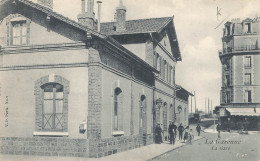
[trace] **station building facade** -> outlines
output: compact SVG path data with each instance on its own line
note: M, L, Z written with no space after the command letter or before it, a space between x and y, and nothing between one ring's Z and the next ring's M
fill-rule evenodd
M26 0L2 0L0 4L0 42L1 46L0 53L0 81L1 115L0 152L4 154L54 156L100 157L135 148L153 143L154 126L157 122L161 123L166 134L169 120L175 120L176 89L175 80L175 68L177 61L181 61L181 56L174 24L173 17L158 18L126 21L126 8L121 2L116 11L116 18L114 22L102 23L95 19L93 8L95 0L88 0L87 11L85 11L85 1L82 0L82 10L78 17L78 22L72 20L57 13L52 10L52 1L40 1L36 3Z

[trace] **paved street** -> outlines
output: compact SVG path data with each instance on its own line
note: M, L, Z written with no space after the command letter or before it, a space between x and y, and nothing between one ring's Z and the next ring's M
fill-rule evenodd
M159 160L168 161L166 160L183 161L259 161L260 155L259 144L260 146L260 135L258 134L243 135L235 133L230 134L226 133L222 133L221 137L216 145L217 133L201 133L205 138L195 142L191 145L185 146L170 152L154 159L155 161Z

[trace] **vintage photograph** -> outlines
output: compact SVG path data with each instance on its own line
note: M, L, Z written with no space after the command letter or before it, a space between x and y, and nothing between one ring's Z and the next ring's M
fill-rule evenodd
M260 0L0 0L0 161L86 161L253 161L260 161L260 14Z

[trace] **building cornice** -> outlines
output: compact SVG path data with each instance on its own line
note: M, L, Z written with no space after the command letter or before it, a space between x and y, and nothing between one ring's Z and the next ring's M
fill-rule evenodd
M155 91L170 97L173 98L174 98L174 95L172 95L157 88L154 89Z
M4 67L0 67L0 71L4 71L19 70L27 70L38 69L42 69L59 68L64 68L81 67L88 67L88 63L84 62L82 63L78 63L62 64L46 64L36 65L20 66L12 66Z
M251 50L249 51L236 51L230 52L223 54L219 54L219 57L229 56L238 55L259 55L260 54L260 50Z
M85 49L86 48L86 44L83 42L75 42L71 43L67 43L51 44L33 45L15 46L7 46L0 49L0 54L13 54L30 53L43 52L56 51L73 50L81 49Z

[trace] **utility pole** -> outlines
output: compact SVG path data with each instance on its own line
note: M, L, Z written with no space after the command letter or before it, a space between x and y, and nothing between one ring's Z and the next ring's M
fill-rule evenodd
M209 97L208 99L208 115L209 113Z
M206 113L206 96L205 98L205 115Z
M212 98L211 101L211 114L213 114L212 105Z
M191 97L191 116L192 114L192 95ZM192 91L191 92L192 94Z
M196 95L194 90L194 97L195 101L194 99L195 103L195 113L199 112L198 111L198 109L196 107Z

